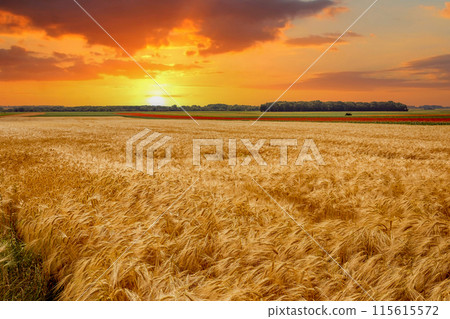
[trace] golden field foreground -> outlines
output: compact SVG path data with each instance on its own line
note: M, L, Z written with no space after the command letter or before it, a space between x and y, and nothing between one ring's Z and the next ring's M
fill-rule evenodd
M61 300L372 300L450 300L450 126L422 126L366 124L261 122L251 127L249 122L202 121L199 126L188 120L154 120L115 118L38 118L13 117L0 119L0 185L2 230L14 225L20 238L32 252L42 257L45 276L56 281ZM127 139L146 128L172 136L172 162L152 176L125 167L125 146ZM249 138L254 144L259 139L268 139L260 153L270 166L260 167L253 160L249 166L228 167L228 162L204 162L201 172L192 165L192 138L225 138L225 155L229 137L238 139L238 164L248 155L240 139ZM300 166L293 165L300 149L290 148L288 166L278 166L280 148L269 146L268 140L276 138L295 138L301 146L306 138L314 139L326 163L324 167L310 163ZM353 280L320 248L318 243L346 270ZM299 224L294 223L274 200L278 202ZM303 230L315 238L316 244Z

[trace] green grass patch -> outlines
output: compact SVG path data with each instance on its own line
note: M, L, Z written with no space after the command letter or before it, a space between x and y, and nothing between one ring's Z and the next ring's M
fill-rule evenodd
M0 239L0 300L15 301L25 301L48 300L48 285L43 272L42 265L42 260L31 252L26 249L24 244L20 241L10 237Z
M113 116L117 116L115 112L47 112L44 114L36 116L37 117L102 117Z
M20 239L17 234L17 206L11 202L3 202L0 194L0 294L0 300L7 301L30 301L53 300L55 296L53 287L55 283L44 275L43 262L41 258L26 248L25 244Z
M16 114L17 113L5 112L0 112L0 117L5 116Z

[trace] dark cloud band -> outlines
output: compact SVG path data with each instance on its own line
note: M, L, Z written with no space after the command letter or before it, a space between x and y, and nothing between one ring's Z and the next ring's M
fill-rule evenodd
M197 34L209 39L208 45L200 44L199 48L200 54L214 54L232 51L241 51L259 42L271 41L278 37L282 28L292 19L315 15L322 11L335 5L334 1L328 0L314 0L310 1L288 0L172 0L159 1L133 0L128 1L118 0L108 0L80 1L81 4L121 43L133 52L144 47L148 44L159 45L167 44L169 35L174 28L182 26L187 19L197 27ZM79 9L73 1L49 0L44 1L26 0L1 0L0 9L29 18L32 27L43 29L51 36L56 37L67 34L77 34L85 36L90 44L114 45Z

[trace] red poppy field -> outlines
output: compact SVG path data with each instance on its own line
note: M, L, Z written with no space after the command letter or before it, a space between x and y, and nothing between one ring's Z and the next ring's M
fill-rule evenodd
M341 116L335 113L323 113L323 115L317 116L317 113L305 116L304 113L298 115L278 113L274 116L268 112L259 119L262 121L286 121L293 122L297 121L302 122L347 122L376 123L429 124L446 124L450 123L450 114L377 114L371 115L367 113L361 113L355 116ZM246 113L245 116L234 116L239 113L231 113L231 116L224 112L210 112L198 115L198 112L191 116L197 120L217 120L240 121L253 121L257 119L259 115L255 111L255 115ZM168 113L164 114L160 113L116 113L120 116L155 119L190 119L189 115L172 114Z

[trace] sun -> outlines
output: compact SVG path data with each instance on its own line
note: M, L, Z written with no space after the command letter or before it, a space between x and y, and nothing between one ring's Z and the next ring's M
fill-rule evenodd
M152 96L148 98L147 101L151 106L165 106L165 98L160 96Z

